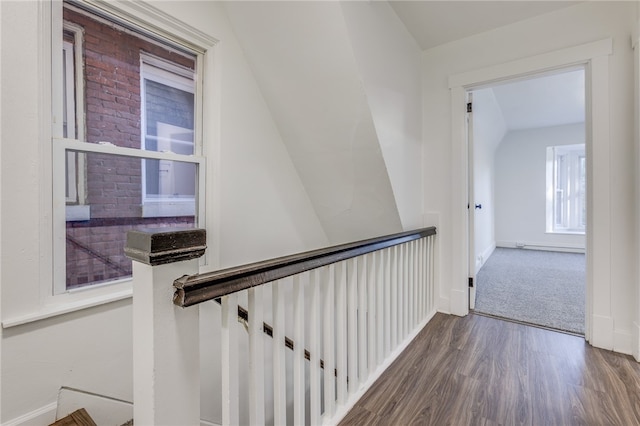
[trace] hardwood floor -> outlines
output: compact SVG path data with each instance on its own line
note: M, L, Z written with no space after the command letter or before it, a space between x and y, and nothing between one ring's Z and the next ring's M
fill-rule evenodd
M594 348L588 345L583 338L473 314L462 318L438 313L410 345L372 387L342 421L341 425L550 425L640 425L640 366L632 357Z

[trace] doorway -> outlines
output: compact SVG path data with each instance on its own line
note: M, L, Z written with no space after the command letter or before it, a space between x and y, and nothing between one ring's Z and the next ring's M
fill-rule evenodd
M469 267L475 284L470 293L470 308L478 312L584 335L585 300L586 196L585 68L578 67L475 89L469 92L469 166L470 224Z

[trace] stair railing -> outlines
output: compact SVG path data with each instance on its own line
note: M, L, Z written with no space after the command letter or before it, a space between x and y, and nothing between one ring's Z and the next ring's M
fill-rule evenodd
M126 252L134 261L134 421L139 424L200 424L200 404L199 345L197 304L212 300L220 303L221 328L220 341L222 375L220 389L222 424L336 424L436 313L435 260L435 227L430 227L292 255L208 273L197 274L197 257L204 252L204 230L146 232L130 231ZM172 285L174 289L172 307L168 288ZM140 346L136 338L138 332L145 336Z

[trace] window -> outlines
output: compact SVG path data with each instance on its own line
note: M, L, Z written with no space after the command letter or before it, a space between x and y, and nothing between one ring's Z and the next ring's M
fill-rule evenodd
M203 52L164 36L109 15L102 9L98 14L76 2L62 6L63 23L61 32L54 36L60 47L61 57L54 61L53 80L53 101L54 267L54 295L102 284L124 282L131 277L131 263L123 252L127 230L152 227L189 227L203 225L204 163L198 141L199 127L195 114L201 104L196 71Z
M577 233L584 234L586 227L586 168L585 147L584 143L574 145L555 146L547 148L547 232L560 233Z
M147 55L141 56L142 130L142 145L144 149L188 155L194 155L194 71ZM195 196L194 165L161 160L143 160L142 166L143 186L143 217L191 216L195 214Z

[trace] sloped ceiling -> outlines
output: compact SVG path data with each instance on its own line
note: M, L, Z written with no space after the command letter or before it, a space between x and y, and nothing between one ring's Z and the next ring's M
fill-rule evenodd
M541 77L508 83L496 86L492 88L496 101L500 108L508 130L516 130L554 126L585 122L585 74L583 69L579 69Z
M402 226L365 93L359 76L339 3L335 2L228 2L225 6L235 32L241 44L275 122L330 242L337 243L401 231Z

